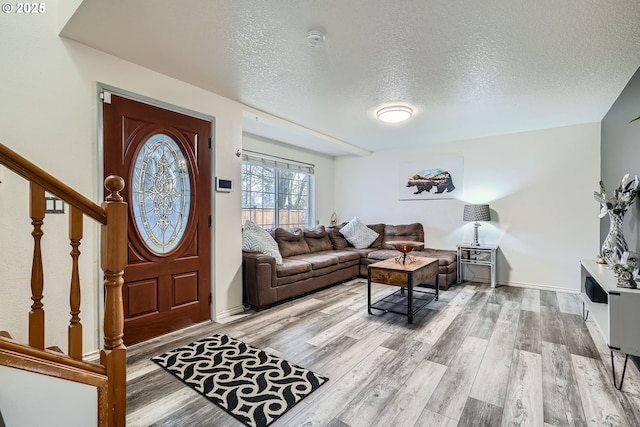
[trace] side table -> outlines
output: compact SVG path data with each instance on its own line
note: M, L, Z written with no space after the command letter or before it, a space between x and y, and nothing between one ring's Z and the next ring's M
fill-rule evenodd
M368 265L368 313L373 314L371 308L408 316L408 324L413 324L413 315L432 300L439 300L438 269L438 258L416 257L413 262L401 263L392 258ZM401 289L372 304L372 295L371 286L372 282L401 287ZM435 276L435 293L414 289L420 285L426 283L428 279ZM414 298L419 305L414 309ZM405 298L405 288L407 289Z
M461 283L463 280L463 264L486 266L490 268L491 285L494 289L496 286L496 258L498 245L485 245L459 244L457 246L457 283Z

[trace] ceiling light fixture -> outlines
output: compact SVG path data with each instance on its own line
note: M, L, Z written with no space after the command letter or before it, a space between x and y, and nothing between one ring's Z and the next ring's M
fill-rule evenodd
M378 119L384 122L389 123L396 123L404 121L412 117L413 111L410 107L404 106L396 105L394 106L390 106L379 109L376 114Z

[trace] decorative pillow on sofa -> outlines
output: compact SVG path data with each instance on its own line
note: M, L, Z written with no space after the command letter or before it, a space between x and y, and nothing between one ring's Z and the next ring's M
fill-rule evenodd
M311 253L309 247L304 239L303 231L299 228L286 230L282 228L277 228L274 233L276 242L277 242L280 252L283 258L295 255Z
M350 222L340 229L340 233L356 248L368 248L378 237L380 235L368 227L355 216Z
M304 239L308 246L311 253L327 250L332 250L333 246L331 241L324 226L323 225L319 225L315 227L303 230L304 235Z
M256 252L275 257L276 264L283 264L282 257L279 250L278 245L272 236L268 232L249 220L247 220L244 226L242 236L242 250L246 252Z

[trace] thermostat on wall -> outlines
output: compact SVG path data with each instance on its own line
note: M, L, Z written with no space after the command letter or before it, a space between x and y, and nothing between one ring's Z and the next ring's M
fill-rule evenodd
M221 192L231 192L232 190L232 181L230 180L218 178L216 176L216 191Z

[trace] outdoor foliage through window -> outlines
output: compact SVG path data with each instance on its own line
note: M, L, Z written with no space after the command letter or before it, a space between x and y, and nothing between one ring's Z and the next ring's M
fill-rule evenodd
M276 161L244 156L242 167L242 206L243 224L247 219L266 229L278 227L287 228L299 227L303 228L311 225L311 200L313 180L313 168L308 166L300 166Z

